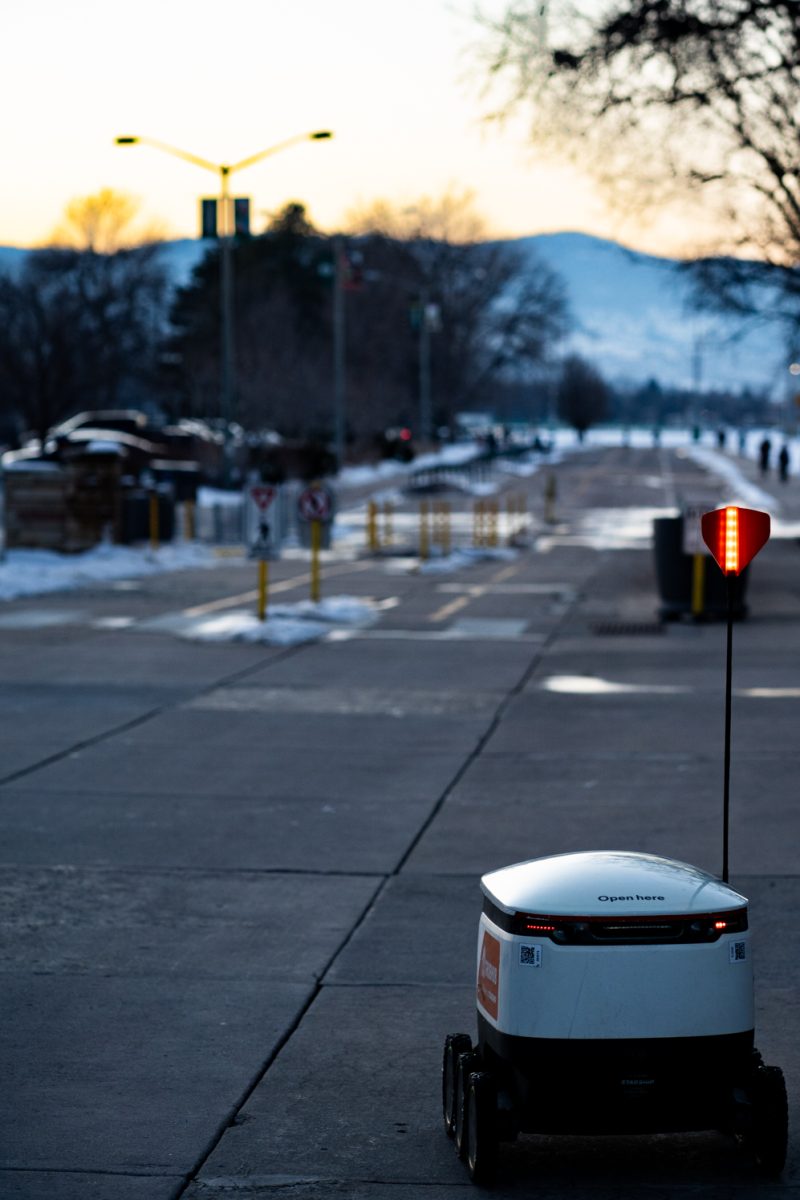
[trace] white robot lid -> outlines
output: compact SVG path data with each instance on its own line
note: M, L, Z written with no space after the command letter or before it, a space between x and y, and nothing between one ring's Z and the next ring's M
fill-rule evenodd
M509 913L520 912L566 916L643 915L654 913L674 915L726 911L746 906L747 900L715 876L688 864L644 853L603 851L571 853L520 862L486 874L481 881L481 889L493 904Z

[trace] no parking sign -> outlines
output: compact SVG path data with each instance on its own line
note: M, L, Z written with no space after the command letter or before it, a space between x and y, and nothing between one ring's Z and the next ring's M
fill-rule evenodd
M311 586L310 590L311 600L315 603L320 600L320 550L327 547L330 535L330 527L334 514L334 497L332 491L320 483L312 483L299 494L297 504L298 518L308 527L311 552ZM326 535L323 547L323 527Z
M297 504L299 518L310 523L315 521L327 524L332 521L334 513L334 501L333 494L328 488L321 484L312 484L304 489L299 495Z

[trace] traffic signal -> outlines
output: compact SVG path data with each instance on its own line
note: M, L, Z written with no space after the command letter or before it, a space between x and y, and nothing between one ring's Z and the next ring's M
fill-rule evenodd
M216 198L203 198L201 201L201 238L206 239L214 239L218 237L218 220L217 213L218 203Z
M249 197L234 197L234 231L237 236L246 237L250 237L250 201Z

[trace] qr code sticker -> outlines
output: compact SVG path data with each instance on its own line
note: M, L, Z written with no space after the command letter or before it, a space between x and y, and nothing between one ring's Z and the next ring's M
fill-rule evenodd
M742 962L746 960L746 943L742 941L730 943L729 952L731 963Z
M522 944L520 947L520 964L536 967L541 967L542 963L542 949L541 945L528 945Z

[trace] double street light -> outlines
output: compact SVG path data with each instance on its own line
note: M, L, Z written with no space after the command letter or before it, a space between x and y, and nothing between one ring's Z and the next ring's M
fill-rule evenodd
M235 363L232 243L234 228L229 181L233 174L302 141L318 141L333 138L332 131L321 130L297 135L232 164L216 164L198 156L152 138L141 136L121 136L114 139L117 145L145 144L212 172L219 177L220 187L219 206L220 210L221 322L221 390L220 409L223 420L227 423L234 418L235 382Z

